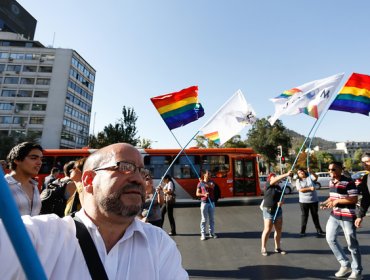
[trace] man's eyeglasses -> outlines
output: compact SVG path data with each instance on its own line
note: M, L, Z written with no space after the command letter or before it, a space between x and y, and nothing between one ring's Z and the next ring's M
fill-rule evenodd
M150 171L148 169L140 167L138 167L134 164L129 162L121 161L119 162L117 162L115 166L100 167L93 169L93 171L108 170L113 170L117 171L126 175L133 174L138 170L141 176L145 179L148 175Z
M328 171L336 171L336 169L328 169Z

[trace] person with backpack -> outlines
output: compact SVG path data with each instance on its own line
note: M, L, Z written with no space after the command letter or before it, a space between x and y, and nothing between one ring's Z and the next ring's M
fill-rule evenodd
M23 216L22 219L32 241L46 275L46 279L73 279L86 280L90 279L163 280L184 280L190 278L181 263L181 256L176 244L163 230L148 223L144 223L136 217L141 210L145 194L144 179L150 173L144 166L143 159L139 151L134 146L124 143L117 143L105 147L92 153L85 162L82 174L83 194L83 208L72 216L60 218L55 215ZM13 246L1 221L0 222L0 279L9 279L18 280L26 278Z
M42 192L48 185L56 180L57 180L59 172L59 169L57 167L53 167L50 172L50 175L46 177L45 176L44 182L42 188Z
M42 192L40 196L41 198L41 209L40 214L52 214L52 213L56 214L60 217L63 217L65 213L65 209L67 204L68 199L71 197L76 188L74 183L69 176L73 168L75 163L74 161L70 161L64 165L64 173L65 177L56 180L48 184Z
M32 178L37 176L42 165L43 151L42 147L37 144L29 142L23 142L13 147L7 156L7 159L11 172L5 175L5 179L9 186L18 208L21 215L29 215L33 216L40 214L41 205L40 194L38 188L38 182Z

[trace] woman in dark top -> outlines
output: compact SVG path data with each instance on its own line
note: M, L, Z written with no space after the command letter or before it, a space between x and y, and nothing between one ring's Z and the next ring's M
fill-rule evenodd
M278 176L274 173L270 173L267 179L266 188L264 192L263 214L264 224L264 229L262 233L261 240L261 253L264 257L268 255L266 248L267 241L273 227L275 230L274 236L275 248L275 253L279 253L285 256L286 251L282 250L280 244L282 229L282 221L283 223L281 206L283 203L283 201L279 202L282 192L282 190L279 185L279 181L293 175L293 174L290 170L289 172ZM274 224L273 219L277 210L278 212L276 218Z

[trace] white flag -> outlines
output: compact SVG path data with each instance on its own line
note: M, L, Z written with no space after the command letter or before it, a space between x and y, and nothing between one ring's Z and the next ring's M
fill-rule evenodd
M247 125L252 124L256 121L256 115L252 107L247 103L241 90L238 90L213 116L199 131L202 131L205 137L211 140L220 145L224 144L226 142L231 138L237 134Z
M301 113L305 113L314 117L318 118L321 113L331 99L343 77L344 73L340 73L323 79L313 81L284 92L276 98L270 99L275 105L275 114L268 120L272 126L278 118L283 115L295 115Z

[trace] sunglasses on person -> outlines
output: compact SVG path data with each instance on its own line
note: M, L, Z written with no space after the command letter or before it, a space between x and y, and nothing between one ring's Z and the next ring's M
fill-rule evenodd
M93 171L110 170L117 171L123 174L128 175L134 174L136 171L137 169L144 180L145 179L146 179L150 171L147 169L142 167L138 167L134 164L130 162L122 161L118 161L120 162L116 162L116 165L103 167L98 167L93 169Z
M338 169L333 168L332 169L328 169L328 171L333 171L334 172Z

